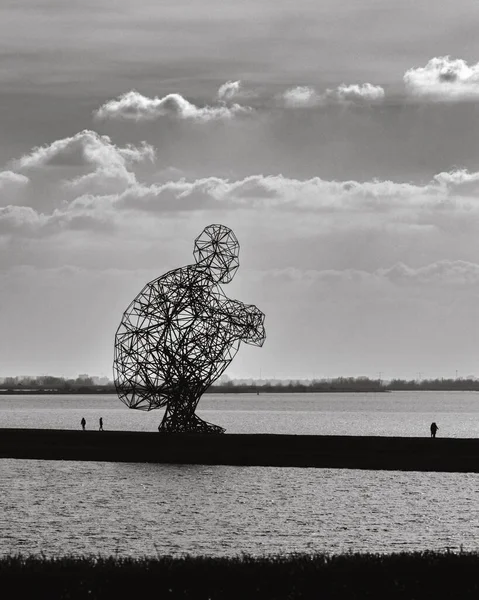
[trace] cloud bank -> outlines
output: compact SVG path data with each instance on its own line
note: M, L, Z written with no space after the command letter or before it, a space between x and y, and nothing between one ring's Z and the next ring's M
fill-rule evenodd
M471 205L471 195L475 188L469 188L465 194L464 181L479 184L479 174L465 171L438 174L430 183L422 185L379 180L366 182L350 181L328 181L318 177L302 180L278 176L253 175L236 181L215 177L200 178L194 181L180 180L147 186L139 184L131 187L119 196L111 199L121 207L128 206L135 209L156 212L167 210L240 209L259 209L313 212L327 214L349 213L351 216L372 213L376 219L388 219L392 214L405 216L432 210L443 212L447 209L479 210Z
M291 283L308 288L330 284L363 284L371 288L375 286L388 284L401 287L426 286L434 286L454 288L458 286L465 287L479 287L479 264L461 260L441 260L419 267L415 268L398 261L394 266L368 271L357 269L343 269L305 270L294 268L274 269L262 272L255 272L255 278L273 282Z
M317 219L317 232L323 234L334 231L357 231L374 228L406 232L423 231L457 231L477 228L471 215L479 215L479 206L475 198L479 190L479 173L461 169L441 172L424 184L378 180L365 181L347 180L329 180L318 177L304 179L275 175L251 175L243 178L205 177L189 180L181 177L160 183L149 183L142 180L134 169L135 164L155 161L156 150L148 144L117 146L106 136L87 129L73 136L36 148L13 163L16 170L0 172L0 186L5 187L1 204L9 209L2 212L3 234L36 235L40 231L52 234L66 227L77 227L96 231L108 229L105 224L128 228L133 213L140 228L149 223L146 213L150 215L176 217L189 213L226 213L267 215L278 222L292 218L307 229L300 215L313 214L311 224ZM12 187L22 187L39 177L46 192L36 192L24 206L7 207L15 204Z

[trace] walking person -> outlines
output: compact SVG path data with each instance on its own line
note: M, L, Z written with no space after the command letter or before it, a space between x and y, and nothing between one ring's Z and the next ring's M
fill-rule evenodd
M436 423L434 422L430 425L431 438L435 438L436 436L437 430L439 429Z
M84 417L82 417L81 422L82 430L85 431L86 425L86 421Z
M99 431L104 431L103 426L103 419L101 416L99 419Z

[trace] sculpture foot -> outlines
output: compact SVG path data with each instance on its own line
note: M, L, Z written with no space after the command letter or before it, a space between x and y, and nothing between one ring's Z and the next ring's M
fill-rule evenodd
M217 425L205 421L194 415L192 419L190 419L186 422L177 422L171 418L166 418L166 414L165 417L157 429L161 433L194 433L217 434L221 434L225 432L225 429Z

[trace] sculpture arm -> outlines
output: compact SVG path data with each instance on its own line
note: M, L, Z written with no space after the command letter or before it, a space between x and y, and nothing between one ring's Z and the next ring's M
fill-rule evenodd
M251 345L262 346L266 338L264 324L265 316L263 312L258 309L255 305L246 305L246 335L243 339L244 342Z
M265 316L255 305L247 305L241 302L227 298L224 296L218 298L217 314L222 323L230 327L236 338L248 344L262 346L265 339L264 320Z

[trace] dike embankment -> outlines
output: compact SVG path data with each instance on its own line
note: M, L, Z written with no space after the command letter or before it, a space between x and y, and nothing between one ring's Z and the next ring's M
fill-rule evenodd
M479 472L479 439L399 437L326 436L254 434L230 434L216 435L147 433L143 432L50 430L44 429L0 429L0 458L90 461L167 463L221 465L295 467L338 468L386 470L470 472Z

